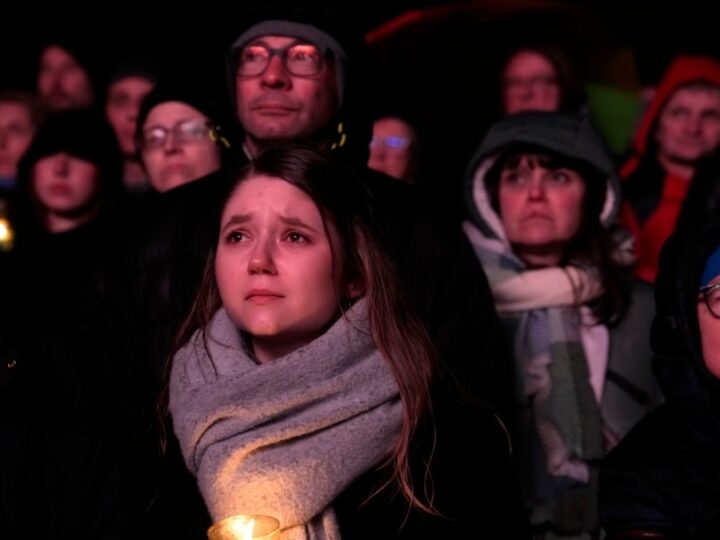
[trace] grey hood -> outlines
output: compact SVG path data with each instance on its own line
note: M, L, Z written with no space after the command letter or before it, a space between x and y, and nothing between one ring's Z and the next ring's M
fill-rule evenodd
M568 114L541 112L529 112L510 116L491 126L469 166L465 181L465 198L471 222L486 236L505 242L505 235L499 216L492 206L485 184L486 176L500 154L515 147L525 147L548 151L589 164L607 176L606 194L600 217L601 222L606 228L613 224L620 207L620 187L614 165L603 141L587 118Z

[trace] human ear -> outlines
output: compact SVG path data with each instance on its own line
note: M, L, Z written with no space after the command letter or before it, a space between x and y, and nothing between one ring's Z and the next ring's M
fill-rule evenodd
M364 284L358 280L353 281L346 285L345 290L345 298L352 300L356 299L361 296L365 293L365 289Z

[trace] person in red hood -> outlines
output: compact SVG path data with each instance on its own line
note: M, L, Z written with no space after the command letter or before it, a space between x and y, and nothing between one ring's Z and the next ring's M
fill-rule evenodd
M630 230L636 240L637 260L636 274L641 279L653 283L657 274L660 251L666 240L672 233L699 160L720 147L720 61L710 57L696 56L679 56L672 63L661 80L636 133L631 156L622 168L623 192L626 202L619 220Z

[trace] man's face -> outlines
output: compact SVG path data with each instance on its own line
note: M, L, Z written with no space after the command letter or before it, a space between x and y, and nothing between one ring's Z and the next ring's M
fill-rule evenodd
M672 162L692 165L702 157L710 153L720 145L720 88L690 88L678 89L670 98L660 114L655 134L658 150L658 157L661 162Z
M88 74L75 58L62 48L53 44L45 49L41 57L37 80L38 94L42 102L49 110L53 111L90 106L94 96L92 86Z
M116 81L109 86L105 108L106 116L114 131L123 154L128 157L133 157L136 151L135 142L135 135L137 118L142 100L153 89L153 82L143 77L135 76L129 76Z
M320 72L314 75L293 75L286 70L282 54L275 54L270 57L269 63L263 72L258 75L250 76L236 74L236 113L247 135L246 142L253 153L258 146L267 141L311 136L327 127L337 107L337 90L334 64L326 59ZM257 44L263 45L271 49L283 49L300 42L294 38L274 36L265 36L251 42L246 47Z

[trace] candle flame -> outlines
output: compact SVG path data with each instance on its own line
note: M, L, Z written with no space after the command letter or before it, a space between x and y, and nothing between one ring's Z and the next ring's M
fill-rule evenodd
M255 518L243 518L245 517L232 521L231 526L232 531L234 536L239 540L251 540L254 538L253 534L255 526Z

